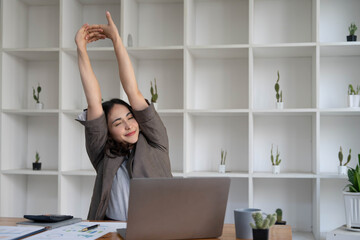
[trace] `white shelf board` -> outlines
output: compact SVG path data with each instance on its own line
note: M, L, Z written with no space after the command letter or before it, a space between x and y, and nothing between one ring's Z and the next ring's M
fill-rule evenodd
M298 45L288 44L284 45L280 44L282 45L257 45L253 46L253 52L254 58L264 58L285 57L310 57L315 56L316 50L315 44Z
M68 171L61 171L62 176L63 175L80 176L96 176L96 171L94 170L72 170Z
M252 110L253 114L256 116L300 116L310 116L314 115L317 111L317 109L311 108L307 109L256 109Z
M207 109L201 110L190 109L186 111L186 112L194 116L247 116L249 112L249 110L245 109L228 109L210 110L211 109L205 110Z
M343 56L360 56L360 42L343 42L341 43L332 43L320 44L320 56L332 56L330 57L336 56L334 57Z
M59 58L59 49L57 48L18 48L6 48L2 50L4 51L3 52L17 57L28 61L32 61L36 60L37 61L58 60Z
M16 169L12 170L2 170L1 172L4 174L11 174L28 175L57 175L58 173L58 171L56 170L41 170L23 169Z
M188 49L192 56L196 58L248 58L248 53L249 45L215 45L213 46L194 46L188 47Z
M181 3L185 0L135 0L136 2L141 3Z
M87 50L90 60L108 60L115 61L116 59L115 53L113 47L88 47ZM77 57L77 49L75 48L64 48L63 51L75 57Z
M23 0L21 1L28 5L34 6L43 5L57 5L59 4L59 0Z
M188 177L223 177L240 178L248 178L249 176L249 174L247 173L226 171L225 173L213 172L193 172L185 173L185 176Z
M161 116L182 116L184 112L184 110L180 109L159 109L161 110L157 110L158 114Z
M173 177L184 177L184 173L182 172L172 172Z
M175 46L173 47L151 47L145 48L147 47L133 48L127 48L127 51L129 55L137 59L182 59L183 57L183 47L181 46Z
M120 0L79 0L80 3L86 5L93 5L110 4L119 4Z
M331 172L333 173L328 172L330 173L324 173L326 172L318 174L319 178L324 179L347 179L347 175L341 175L337 173Z
M323 115L332 115L337 116L335 115L344 116L359 116L360 114L360 108L335 108L333 109L320 109L320 114Z
M26 116L58 116L59 110L55 109L45 109L41 110L33 109L3 109L2 112L4 113L21 115Z
M307 178L316 178L316 174L310 173L299 173L283 172L279 174L274 174L270 172L256 172L251 175L255 178Z

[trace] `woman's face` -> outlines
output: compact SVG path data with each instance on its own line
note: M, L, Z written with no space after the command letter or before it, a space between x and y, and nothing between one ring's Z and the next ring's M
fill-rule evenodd
M112 108L108 114L108 128L112 138L118 142L125 143L134 144L138 141L139 129L139 125L130 111L125 105L115 104Z

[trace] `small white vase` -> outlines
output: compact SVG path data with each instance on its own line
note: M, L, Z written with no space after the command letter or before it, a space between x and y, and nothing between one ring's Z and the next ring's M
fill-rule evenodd
M348 107L352 108L356 108L359 107L360 95L348 95Z
M157 112L158 109L158 103L155 103L153 102L154 107Z
M276 102L276 108L279 109L283 109L283 104L284 106L283 102Z
M341 175L346 175L347 173L347 167L345 166L338 166L338 174Z
M223 164L219 165L219 173L225 173L226 169L226 165L221 165Z
M273 166L272 171L273 169L273 174L280 174L280 165L273 165L272 168Z
M44 104L42 103L36 103L36 109L40 110L44 108Z

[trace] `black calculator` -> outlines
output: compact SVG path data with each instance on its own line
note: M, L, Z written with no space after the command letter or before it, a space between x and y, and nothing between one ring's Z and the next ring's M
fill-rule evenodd
M48 223L64 221L65 220L71 219L74 217L70 215L63 215L51 214L47 214L45 215L24 215L24 218L35 221L36 222L44 222Z

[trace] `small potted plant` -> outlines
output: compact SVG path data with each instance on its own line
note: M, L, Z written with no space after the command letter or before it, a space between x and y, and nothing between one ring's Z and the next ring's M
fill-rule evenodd
M225 173L226 169L225 165L226 161L227 151L222 149L221 150L221 160L219 168L219 173Z
M357 25L356 27L355 23L351 23L348 29L349 31L349 36L348 34L347 39L348 43L350 41L357 41L357 35L356 37L355 33L357 29Z
M156 78L154 78L155 86L155 93L154 90L153 85L151 80L151 83L150 92L152 96L151 99L151 104L152 102L154 106L157 111L157 104L158 94L157 89Z
M355 168L349 168L347 173L348 177L349 184L346 185L344 189L348 187L348 191L343 191L343 192L345 203L346 227L349 229L356 229L360 228L360 219L358 218L359 214L358 204L356 204L360 202L360 154L358 154L358 163Z
M342 148L340 145L340 150L338 154L338 156L340 164L338 167L338 174L345 175L346 175L347 171L347 164L350 162L351 158L351 147L349 150L349 154L347 160L348 161L344 164L342 164L343 161L343 157Z
M286 225L286 221L283 221L282 218L282 213L283 215L282 209L279 208L275 210L277 217L275 224L278 225Z
M280 87L279 83L280 77L279 71L277 71L277 75L278 77L277 81L275 85L276 97L276 101L277 99L276 105L277 109L283 109L283 102L282 95L282 91L280 91Z
M278 150L278 146L277 149L276 156L274 160L273 150L273 146L272 144L271 153L271 161L273 169L273 173L275 174L279 174L280 172L280 167L281 159L279 158L280 154Z
M42 89L39 83L38 82L38 86L35 92L35 88L33 86L33 97L36 102L36 109L43 109L44 106L43 103L41 103L39 99L39 95Z
M251 228L252 226L253 236L253 240L268 240L269 238L269 228L275 224L276 218L276 213L272 214L268 214L266 218L264 220L261 212L257 212L252 214L255 224L254 223L250 223Z
M35 162L33 162L33 170L41 170L41 162L38 161L40 161L40 157L38 152L36 150L35 158Z
M359 89L360 91L360 86L357 86L356 91L355 90L352 84L349 84L348 89L348 105L349 107L354 108L359 107L360 100Z

